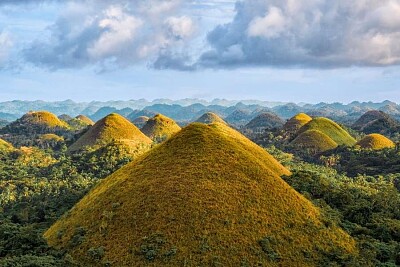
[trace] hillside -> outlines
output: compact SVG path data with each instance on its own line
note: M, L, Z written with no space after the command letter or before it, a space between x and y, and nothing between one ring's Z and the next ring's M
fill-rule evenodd
M68 152L72 152L92 147L101 146L117 141L122 142L128 145L133 149L139 146L145 145L149 145L152 141L147 137L135 126L125 118L118 114L113 113L100 120L93 126L73 144L68 148Z
M145 125L150 118L146 116L140 116L132 120L132 122L136 127L141 128Z
M51 133L55 132L59 130L68 130L69 128L67 123L61 120L54 114L46 111L39 111L35 112L29 112L16 121L9 124L5 127L1 129L1 133L25 134L23 135L38 134Z
M2 139L0 139L0 152L3 152L13 150L13 146L9 143Z
M356 143L357 146L359 146L364 149L371 149L378 150L386 148L391 148L395 147L395 143L386 137L380 134L369 134Z
M69 254L84 265L102 266L108 262L117 266L289 266L295 263L299 266L322 266L324 261L332 262L355 253L355 242L339 228L321 217L319 209L283 181L279 176L291 174L264 150L231 128L219 123L208 125L195 123L186 127L171 138L102 181L66 214L51 227L44 235L50 245L60 249L66 249Z
M308 115L304 113L300 113L291 118L284 124L283 129L286 132L291 133L295 133L303 126L312 120L312 118Z
M336 148L339 145L328 136L319 130L312 129L306 131L302 133L294 139L291 143L291 145L293 145L298 148L303 149L311 150L314 154L322 152Z
M79 115L74 118L77 119L86 124L87 125L93 125L95 124L94 121L87 117L88 116L83 115Z
M298 132L298 135L305 132L309 130L317 130L323 133L329 137L335 142L339 145L353 146L357 141L345 130L336 123L329 119L323 117L319 117L313 119L303 126L302 126Z
M283 126L284 122L280 117L275 114L267 112L263 112L250 121L248 124L246 124L245 128L250 129L254 131L262 131L266 129L270 129L279 128Z
M219 123L226 124L226 122L220 117L216 114L211 112L207 112L198 118L195 122L203 123L206 124Z
M367 112L360 117L352 126L355 129L363 132L367 134L374 133L389 134L396 131L400 128L400 123L392 117L384 112L376 110L372 110Z
M167 139L177 132L181 130L181 127L173 120L161 114L157 114L157 115L147 121L146 123L141 129L142 132L151 139L157 141L163 141Z

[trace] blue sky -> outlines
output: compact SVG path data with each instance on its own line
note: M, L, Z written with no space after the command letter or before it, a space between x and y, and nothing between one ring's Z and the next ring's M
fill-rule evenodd
M329 102L374 101L391 100L400 103L400 3L392 0L338 1L318 0L249 0L245 1L215 0L200 1L162 0L114 0L52 1L6 0L0 2L0 101L17 99L30 100L38 99L49 100L73 99L77 101L169 98L173 99L198 98L256 99L274 101L309 102Z

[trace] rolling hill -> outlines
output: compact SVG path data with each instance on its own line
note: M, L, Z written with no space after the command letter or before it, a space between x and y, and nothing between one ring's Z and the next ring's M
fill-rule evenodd
M374 133L389 134L396 131L400 130L400 123L392 117L384 112L376 110L372 110L365 113L352 125L352 128L363 132L367 134Z
M395 143L386 137L380 134L369 134L356 143L356 146L359 146L364 149L369 149L378 150L386 148L391 148L395 147Z
M65 122L61 120L54 114L46 111L38 111L36 112L29 112L16 121L9 124L5 127L1 129L1 133L23 134L24 135L38 134L53 133L60 130L69 130L69 125Z
M284 122L280 117L275 114L267 112L263 112L250 121L249 123L245 125L245 128L254 131L263 131L266 129L270 129L279 128L283 126Z
M177 132L181 130L181 127L173 120L161 114L157 114L157 115L147 121L146 123L141 129L142 132L151 139L155 141L163 141L167 139Z
M312 129L304 132L297 136L291 143L291 145L293 145L297 147L297 148L306 149L312 151L313 154L315 154L336 148L339 145L334 141L327 135L319 130Z
M132 123L139 128L142 128L150 118L146 116L140 116L132 120Z
M312 120L312 118L308 115L304 113L300 113L291 118L284 124L283 129L286 132L291 133L295 133L303 126Z
M282 180L280 175L290 175L289 171L264 150L228 126L218 123L208 125L194 122L165 142L103 180L66 214L47 230L44 236L52 247L65 250L75 259L84 265L99 266L109 263L116 266L291 266L294 262L298 266L320 266L327 258L347 256L356 253L355 241L333 223L323 219L318 208Z
M323 117L319 117L313 119L303 126L302 126L298 132L298 135L305 132L309 130L317 130L323 133L332 139L332 140L339 145L352 146L356 143L356 140L345 130L332 120Z
M73 152L89 148L93 148L105 145L116 141L121 142L127 145L133 149L144 145L145 146L149 145L152 141L147 137L135 126L125 118L118 114L113 113L100 120L93 126L73 144L68 148L68 152Z
M95 124L94 121L87 117L88 116L83 115L79 115L74 118L77 119L86 124L87 125L93 125Z
M219 123L226 124L226 122L220 117L216 114L211 112L206 112L208 113L205 113L201 116L194 122L197 122L206 124Z

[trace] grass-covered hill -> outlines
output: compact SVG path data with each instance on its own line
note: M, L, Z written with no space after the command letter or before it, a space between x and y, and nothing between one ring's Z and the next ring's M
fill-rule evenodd
M4 140L2 139L0 139L0 152L7 152L14 149L12 145Z
M145 146L149 145L152 141L147 137L135 126L121 115L113 113L100 120L94 125L74 143L68 148L68 152L73 152L90 148L94 148L103 146L117 141L123 143L127 145L133 149L135 149L141 146Z
M283 126L284 122L280 117L273 113L267 112L263 112L252 119L249 123L245 125L245 128L254 131L262 131L266 129L270 129L279 128Z
M150 118L146 116L140 116L132 120L132 123L139 128L142 128L147 122Z
M146 123L141 129L142 132L151 139L155 141L163 141L167 139L177 132L181 130L181 127L173 120L172 119L161 114L157 114L157 115L147 121Z
M284 124L283 129L286 132L291 133L295 133L303 126L312 120L312 118L308 115L304 113L300 113L291 118Z
M399 130L400 128L400 123L395 119L389 115L382 111L374 110L367 112L360 117L351 127L357 130L361 131L367 134L373 133L390 134Z
M336 148L339 145L327 135L319 130L313 129L311 129L304 132L303 132L294 139L291 143L291 145L295 146L295 147L308 150L311 154L314 154L322 152Z
M216 114L212 112L209 112L205 113L201 116L194 122L197 122L206 124L219 123L226 124L226 123L221 117Z
M74 118L77 119L81 121L87 125L94 125L95 123L95 122L86 116L84 115L79 115Z
M357 146L359 146L364 149L371 149L378 150L386 148L391 148L395 147L395 143L386 137L380 134L369 134L356 143Z
M54 114L46 111L37 111L35 112L29 112L16 121L9 124L5 127L1 129L1 133L8 134L29 135L38 134L53 133L58 131L67 130L69 129L69 125L65 122L61 120Z
M332 120L323 117L319 117L313 119L300 128L298 135L305 132L309 130L317 130L323 133L333 140L333 141L339 145L352 146L356 143L356 140L344 129Z
M193 122L171 138L102 181L66 214L53 225L44 235L50 245L56 248L64 249L77 261L84 265L101 266L108 264L115 266L294 266L323 266L325 260L333 264L338 258L343 259L355 253L355 241L328 219L323 219L318 208L283 181L279 176L291 173L263 149L229 127L219 123L209 125Z

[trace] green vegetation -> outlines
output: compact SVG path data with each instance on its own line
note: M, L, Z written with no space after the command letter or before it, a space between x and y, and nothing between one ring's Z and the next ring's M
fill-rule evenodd
M326 260L328 255L336 255L331 263L344 264L356 256L355 242L333 223L327 224L318 209L284 182L279 175L290 175L289 171L264 150L231 128L219 123L208 125L196 123L186 127L171 138L102 181L44 234L51 246L66 250L75 260L85 264L100 265L107 261L117 266L183 266L213 265L230 266L278 265L286 266L295 262L302 266L314 266ZM94 262L88 252L100 247L104 250L100 262ZM71 244L79 227L87 230L79 243Z
M352 146L356 143L356 140L346 131L336 123L329 119L321 117L313 119L309 122L300 128L298 135L309 130L318 130L326 135L339 145Z
M139 149L140 150L146 149L152 142L149 138L144 135L139 129L126 119L120 115L115 113L112 113L99 121L86 132L73 144L68 149L69 152L75 152L83 150L91 150L96 149L108 144L116 142L124 143L128 147L135 151Z
M160 114L156 114L153 118L149 119L146 123L141 129L142 132L147 136L154 141L158 143L164 141L169 138L174 134L180 131L181 127L173 120L172 119Z
M0 152L9 151L13 149L13 146L11 144L7 142L2 139L0 139Z
M295 133L303 126L312 120L312 118L306 114L304 113L299 113L290 119L284 124L283 128L284 132L291 133Z
M319 130L314 129L311 129L301 133L290 144L302 150L307 150L307 153L315 154L336 148L339 145L334 141L327 135Z
M369 134L356 143L356 146L358 146L364 149L371 149L378 150L386 148L393 148L395 147L395 143L386 137L380 134Z
M216 114L211 112L207 112L198 118L195 122L203 123L206 124L219 123L226 124L226 122L220 117Z

